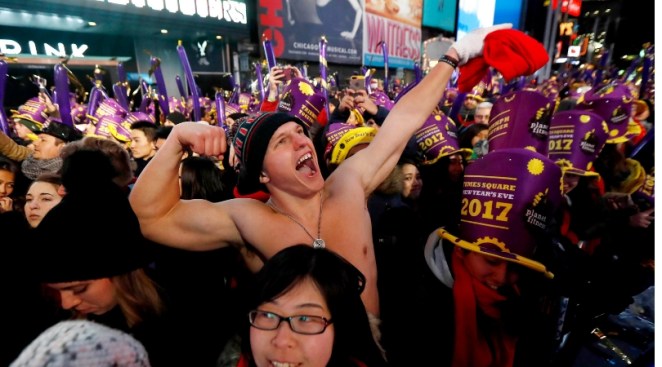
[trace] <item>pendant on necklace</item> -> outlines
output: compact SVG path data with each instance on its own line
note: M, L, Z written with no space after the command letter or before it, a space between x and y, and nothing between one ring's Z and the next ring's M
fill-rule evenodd
M315 239L313 243L313 248L317 249L321 249L325 248L325 241L320 238L316 239Z

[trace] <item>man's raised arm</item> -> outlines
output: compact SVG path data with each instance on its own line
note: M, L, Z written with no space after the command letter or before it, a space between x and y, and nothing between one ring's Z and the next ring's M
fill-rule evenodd
M156 242L167 245L195 250L204 250L218 247L222 243L218 233L224 233L228 241L239 237L237 229L225 205L212 203L202 200L180 201L179 174L180 163L186 147L201 155L218 156L226 152L225 132L220 128L192 122L187 122L175 126L165 143L142 172L130 194L130 203L140 222L141 230L146 237Z
M451 47L445 56L448 62L441 61L410 91L400 99L390 112L376 136L366 149L356 154L355 158L344 162L336 171L359 172L366 194L372 192L390 173L400 157L408 141L422 125L438 104L454 69L455 60L460 65L482 53L483 41L486 35L495 30L510 28L510 23L478 29L469 33Z

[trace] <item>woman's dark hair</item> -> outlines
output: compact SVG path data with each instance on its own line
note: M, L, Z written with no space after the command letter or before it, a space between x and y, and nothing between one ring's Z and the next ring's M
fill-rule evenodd
M594 162L594 169L604 181L606 190L611 192L616 187L617 187L631 174L625 157L616 144L605 144L599 155Z
M15 175L19 172L19 168L17 164L13 161L9 159L2 156L0 156L0 169L14 173Z
M52 173L48 172L50 173L45 173L38 176L33 182L42 182L49 183L53 185L58 186L62 185L62 179L60 174L54 173Z
M182 161L181 174L181 198L186 200L195 199L203 199L212 202L219 202L228 199L230 194L224 189L222 172L213 160L209 158L193 156L187 158Z
M23 174L18 163L10 159L0 155L0 170L8 171L14 174L14 188L12 194L8 196L12 198L14 210L22 211L26 193L32 181Z
M473 149L473 145L471 143L472 139L482 131L488 130L488 125L476 123L469 126L463 130L460 134L459 140L459 144L460 148L466 148Z
M275 300L306 280L310 280L317 286L325 300L329 309L335 332L333 351L328 367L342 367L356 365L351 360L356 359L371 367L385 364L371 331L368 315L360 296L365 286L365 278L362 273L342 257L327 249L315 249L308 245L300 244L283 249L267 261L256 277L256 288L250 303L250 309L255 309L267 302ZM252 354L247 328L244 340L246 355L252 362Z

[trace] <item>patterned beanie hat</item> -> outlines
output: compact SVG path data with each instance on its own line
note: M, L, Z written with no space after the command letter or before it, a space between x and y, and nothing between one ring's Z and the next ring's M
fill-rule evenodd
M235 154L241 163L241 169L239 173L237 184L237 188L240 194L245 195L254 193L260 190L266 191L266 187L259 182L259 177L269 141L278 128L288 122L294 122L302 126L307 136L308 134L308 126L298 118L283 112L267 112L242 121L238 127L234 139Z
M143 345L127 333L88 320L70 320L60 322L46 330L24 349L17 359L9 367L76 367L101 366L150 367L147 353Z

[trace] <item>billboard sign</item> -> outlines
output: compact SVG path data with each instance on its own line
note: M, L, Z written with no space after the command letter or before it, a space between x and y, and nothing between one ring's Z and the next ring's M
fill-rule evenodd
M460 0L459 3L458 22L457 35L456 39L460 39L467 33L475 29L485 27L492 26L494 23L495 5L495 0Z
M196 15L202 18L213 18L233 23L247 24L247 12L246 3L233 0L200 0L196 1L186 0L86 0L93 3L105 2L109 4L127 6L140 9L150 9L159 12L166 11L170 13L191 16Z
M522 17L522 12L523 4L522 0L460 0L459 5L458 20L457 39L461 38L467 33L477 28L486 27L496 24L511 23L514 30L520 27L520 21Z
M276 58L301 61L302 60L319 61L319 43L321 36L325 36L327 40L327 61L332 63L355 64L361 64L361 53L363 49L363 0L332 1L328 0L258 0L257 4L258 14L258 32L271 41Z
M389 68L400 68L413 69L414 63L420 60L421 50L421 28L423 5L423 0L386 0L381 2L367 1L365 15L363 63L368 66L384 67L384 59L380 44L384 42L387 46L389 59Z
M422 25L428 27L435 28L454 33L455 31L455 27L457 7L457 0L423 0L424 7Z
M561 12L575 17L579 17L581 13L581 9L582 1L580 0L562 0L561 5ZM558 0L552 0L552 8L557 10L558 4Z

